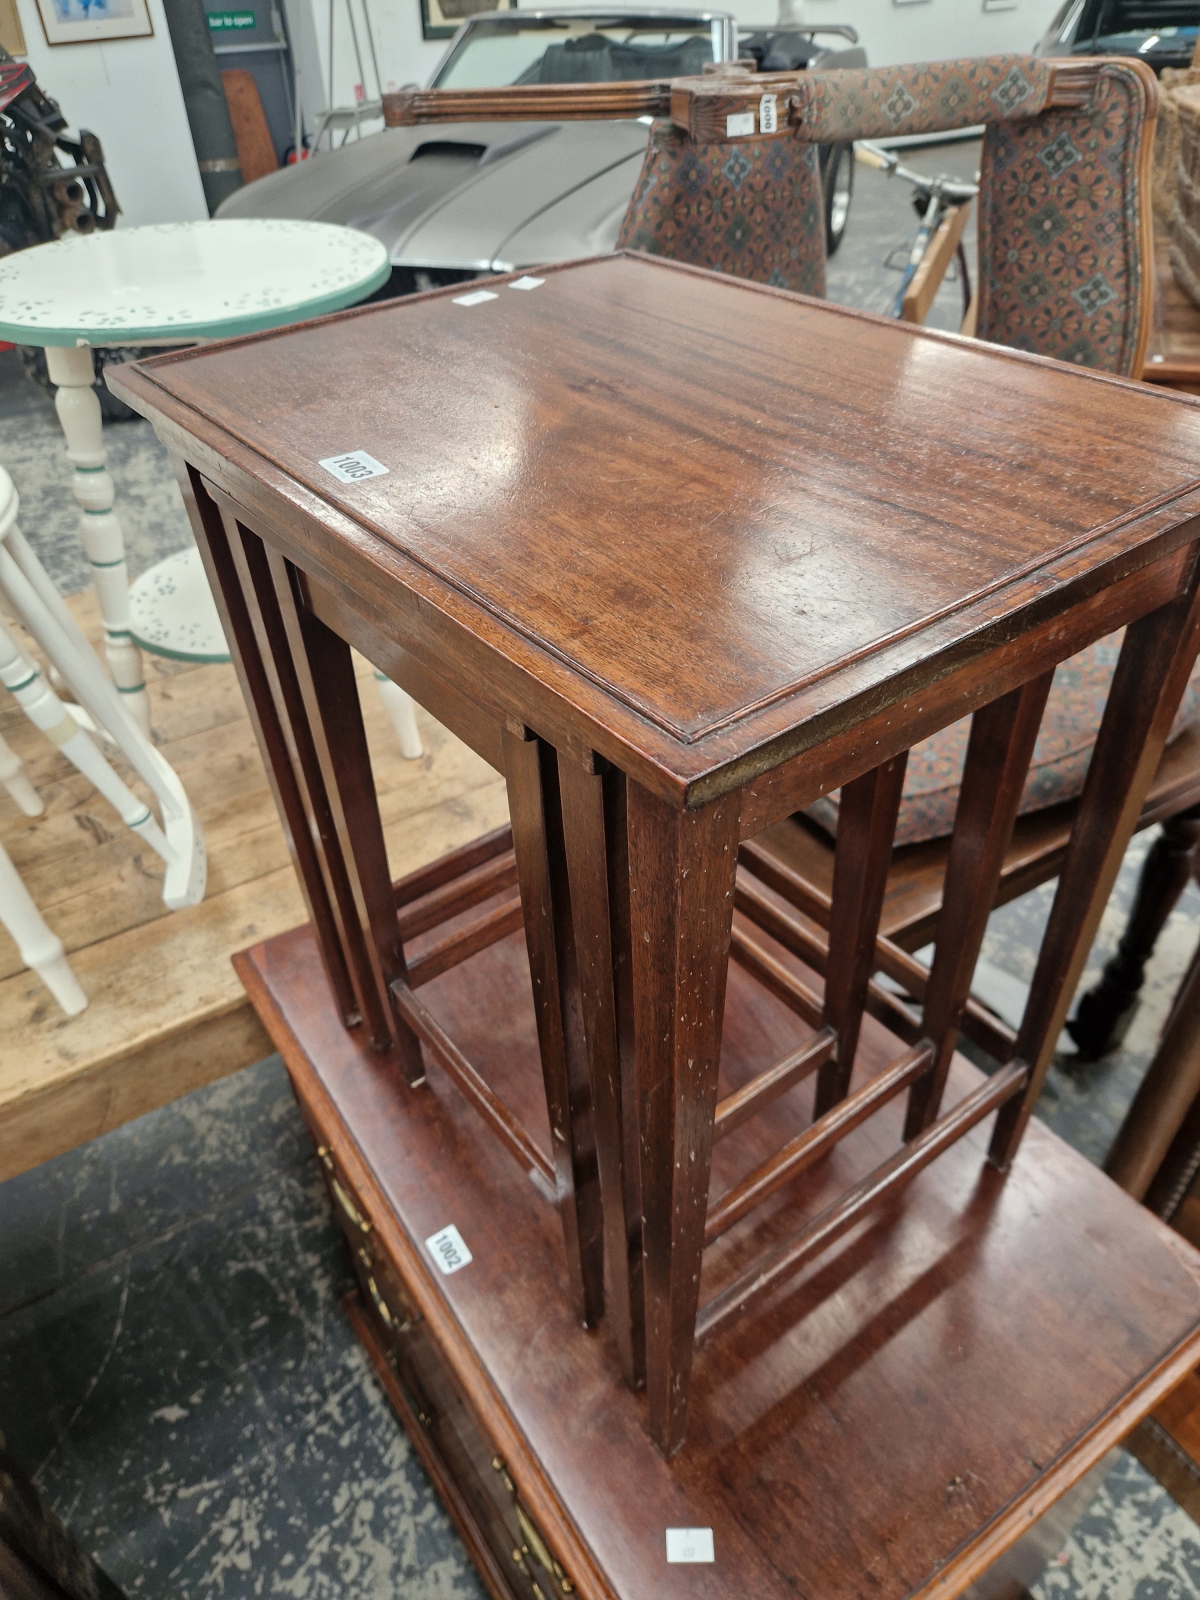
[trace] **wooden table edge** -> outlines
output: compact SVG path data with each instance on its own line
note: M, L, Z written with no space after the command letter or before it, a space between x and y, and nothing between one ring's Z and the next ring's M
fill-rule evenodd
M1200 1361L1200 1316L1195 1327L1162 1358L1153 1369L1128 1389L1122 1399L1060 1455L1051 1470L1027 1493L1018 1497L968 1544L959 1550L941 1571L910 1593L909 1600L931 1600L935 1596L957 1596L1008 1550L1049 1508L1092 1469L1112 1447L1119 1444Z

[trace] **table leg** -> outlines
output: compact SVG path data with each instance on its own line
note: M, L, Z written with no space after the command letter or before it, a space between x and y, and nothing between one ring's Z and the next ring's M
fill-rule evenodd
M937 1119L976 964L983 941L1054 674L1049 672L974 713L944 882L943 907L938 922L935 955L923 1005L923 1030L936 1049L930 1068L910 1089L904 1138L914 1139Z
M1181 597L1128 626L1093 753L1016 1043L1014 1058L1028 1069L1025 1093L1008 1101L999 1111L989 1153L992 1164L1004 1170L1011 1162L1049 1070L1061 1030L1144 799L1155 772L1200 643L1200 563ZM1145 728L1144 742L1136 737Z
M592 771L568 757L559 760L559 782L577 966L592 1099L597 1157L603 1203L604 1245L608 1268L609 1314L624 1375L632 1387L640 1388L646 1380L640 1175L630 954L626 782L619 770Z
M814 1119L823 1115L848 1094L870 979L908 754L904 752L842 788L833 878L827 976L822 1025L833 1030L837 1038L834 1055L819 1070L813 1112Z
M580 989L559 795L558 761L554 749L537 738L523 739L506 730L503 736L504 762L555 1169L558 1205L564 1229L569 1289L575 1314L583 1326L596 1326L604 1311L604 1235L588 1057L580 1005Z
M698 1304L734 897L740 810L736 793L695 812L676 811L631 782L628 787L630 915L634 990L634 1032L642 1151L655 1153L642 1167L646 1379L651 1439L666 1457L676 1452L684 1440Z
M38 974L65 1013L73 1017L87 1007L88 1001L67 960L62 942L47 925L4 850L0 846L0 923L8 929L25 964Z
M68 457L74 469L73 491L80 506L83 541L100 604L105 632L105 654L111 677L140 728L149 733L150 720L141 653L132 641L128 599L128 578L122 528L114 507L115 489L107 469L100 406L95 392L91 348L46 348L48 374L57 387L56 409L66 440Z

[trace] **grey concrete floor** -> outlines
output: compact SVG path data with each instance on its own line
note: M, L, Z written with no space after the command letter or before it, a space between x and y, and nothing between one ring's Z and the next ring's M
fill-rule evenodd
M0 1186L0 1429L53 1507L129 1593L157 1597L279 1595L304 1600L448 1600L484 1594L455 1533L347 1328L337 1302L351 1280L281 1062L274 1057ZM1032 1590L1035 1600L1180 1600L1200 1594L1200 1538L1195 1527L1129 1456L1121 1452L1061 1551ZM1067 1054L1056 1061L1038 1113L1091 1159L1101 1161L1150 1057L1168 1002L1197 937L1200 895L1190 889L1159 943L1141 1012L1121 1052L1086 1067ZM28 382L13 355L0 354L0 457L23 495L22 525L66 591L88 581L53 402ZM917 226L905 184L859 167L850 227L828 275L831 299L885 311L900 277L884 263L905 251ZM105 429L134 575L190 538L167 458L145 422ZM1002 1011L1021 1000L1052 893L1048 886L993 914L976 986ZM1085 985L1116 943L1148 838L1130 849ZM970 177L978 161L977 144L906 152L917 169ZM961 316L958 284L943 287L930 322L954 330Z

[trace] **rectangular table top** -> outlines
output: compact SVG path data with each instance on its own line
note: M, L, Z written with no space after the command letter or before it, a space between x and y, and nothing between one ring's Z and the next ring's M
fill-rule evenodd
M159 358L120 374L113 386L133 404L205 443L334 533L346 551L374 551L374 583L414 586L505 658L616 731L616 737L683 775L740 755L851 693L882 689L921 663L1057 592L1060 602L1113 559L1164 551L1200 506L1200 408L1189 399L638 255L617 255L545 270L534 289L504 280L402 300L243 340ZM321 462L362 451L387 471L344 483Z

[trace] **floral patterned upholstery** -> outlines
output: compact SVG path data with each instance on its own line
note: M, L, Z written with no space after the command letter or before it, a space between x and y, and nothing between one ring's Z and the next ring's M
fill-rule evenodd
M1103 66L1093 100L1084 107L1054 108L1033 120L990 123L984 142L978 221L980 275L976 332L978 338L1113 373L1131 375L1140 357L1142 321L1150 309L1142 304L1143 267L1140 234L1143 176L1139 169L1143 125L1153 109L1150 92L1137 70L1118 61Z
M819 72L801 78L791 98L800 105L802 138L819 144L946 131L1010 119L1036 117L1045 107L1051 90L1052 72L1049 62L1028 56L997 55L986 57L887 67Z
M745 279L822 297L825 291L824 212L816 146L789 138L697 145L669 121L654 122L646 157L620 231L616 248L640 250Z
M1075 798L1081 793L1121 644L1123 630L1102 639L1060 665L1056 671L1019 809L1021 815ZM895 839L896 846L912 844L951 833L970 729L970 718L965 718L914 746L910 753ZM1200 715L1200 669L1198 665L1186 689L1168 739L1174 739ZM836 836L838 791L808 807L806 814Z

